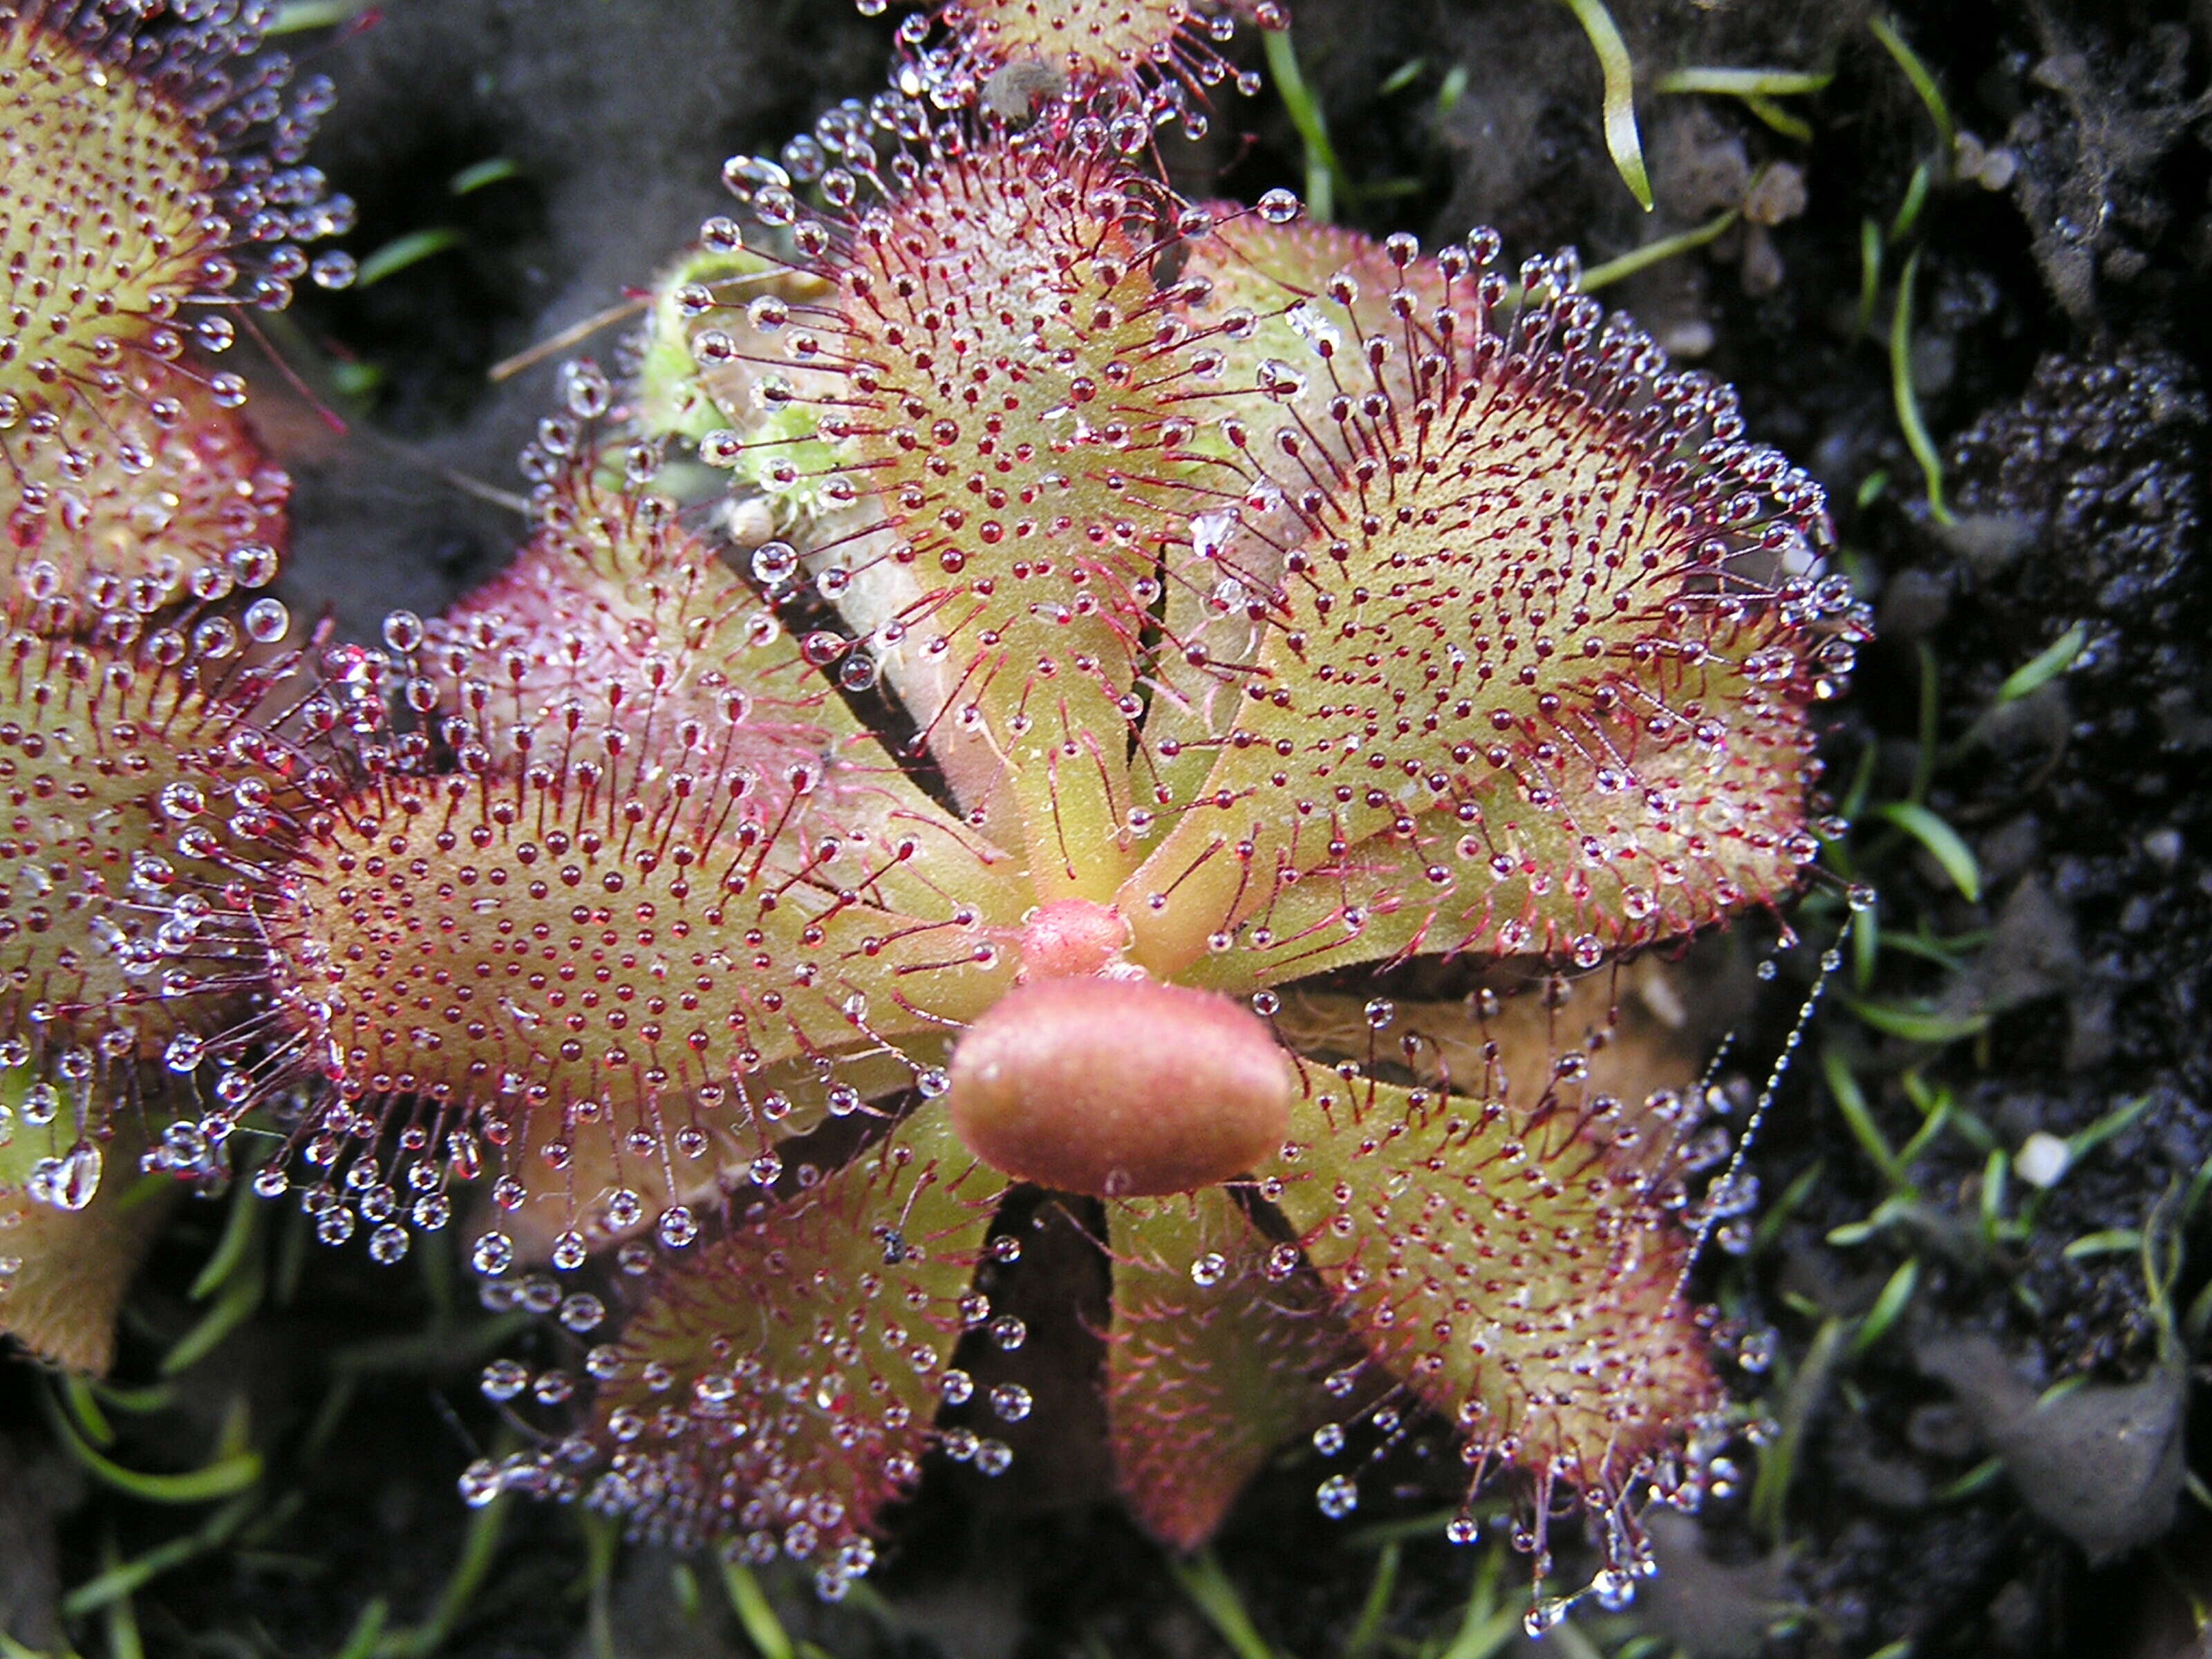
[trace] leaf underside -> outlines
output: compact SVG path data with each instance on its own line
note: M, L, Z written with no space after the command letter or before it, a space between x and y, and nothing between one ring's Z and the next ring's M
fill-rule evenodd
M1139 1517L1159 1539L1182 1551L1200 1547L1218 1528L1237 1496L1278 1445L1310 1431L1346 1409L1325 1387L1325 1379L1357 1356L1342 1323L1329 1314L1321 1289L1296 1261L1296 1250L1273 1246L1224 1189L1212 1187L1190 1195L1132 1200L1109 1206L1109 1245L1114 1257L1114 1306L1106 1379L1109 1435L1122 1495ZM1289 1251L1291 1271L1270 1270L1270 1257L1277 1247Z
M739 1222L727 1237L669 1267L621 1340L618 1362L603 1379L592 1437L608 1459L590 1499L645 1537L682 1544L736 1535L754 1549L859 1571L872 1553L866 1540L884 1505L912 1490L930 1439L945 1363L963 1325L962 1310L1004 1182L961 1149L939 1107L927 1104L867 1153L794 1199Z

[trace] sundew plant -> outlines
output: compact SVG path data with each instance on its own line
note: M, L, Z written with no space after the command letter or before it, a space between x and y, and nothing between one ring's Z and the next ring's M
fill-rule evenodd
M1453 1538L1473 1540L1479 1492L1510 1489L1537 1578L1568 1516L1598 1548L1595 1582L1530 1613L1540 1632L1583 1593L1618 1606L1652 1565L1639 1517L1653 1501L1694 1507L1729 1420L1709 1316L1685 1289L1699 1241L1751 1196L1711 1167L1696 1057L1621 1008L1633 956L1786 903L1816 855L1816 709L1839 692L1865 618L1827 571L1821 490L1746 433L1733 396L1578 291L1571 252L1505 265L1492 233L1435 248L1309 223L1293 195L1188 202L1167 184L1157 146L1216 118L1237 18L1279 27L1277 5L969 3L908 19L891 85L723 173L733 202L657 282L643 332L614 361L574 362L526 459L534 530L508 568L436 618L395 612L371 643L301 633L273 599L287 497L210 355L312 267L299 246L349 217L298 155L324 94L259 48L262 7L0 8L0 88L29 154L0 197L14 313L0 375L0 429L15 495L0 763L13 815L0 848L0 1322L58 1364L98 1370L149 1206L115 1201L135 1166L204 1192L244 1179L382 1262L458 1228L489 1302L549 1316L536 1359L495 1361L482 1384L531 1438L461 1478L471 1504L515 1490L591 1505L641 1538L809 1564L833 1598L870 1567L933 1450L994 1474L1012 1453L968 1420L1022 1421L1037 1402L954 1363L963 1339L1018 1348L1027 1324L993 1302L1022 1255L1001 1206L1042 1189L1085 1229L1113 1279L1100 1388L1125 1500L1165 1544L1197 1547L1278 1447L1439 1424L1464 1458ZM1453 963L1465 995L1432 1006L1346 988L1424 958ZM1328 1513L1357 1506L1357 1457L1319 1480Z

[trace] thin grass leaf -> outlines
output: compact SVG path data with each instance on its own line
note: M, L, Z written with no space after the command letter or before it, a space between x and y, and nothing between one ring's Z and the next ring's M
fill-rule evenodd
M1390 1543L1417 1538L1432 1538L1441 1535L1450 1521L1463 1511L1456 1505L1361 1527L1342 1534L1341 1547L1349 1551L1379 1549Z
M126 1190L117 1206L117 1213L125 1214L159 1201L167 1194L174 1194L174 1182L164 1175L149 1172L139 1175Z
M1879 298L1885 247L1881 228L1872 217L1863 218L1860 240L1861 259L1860 287L1856 317L1853 332L1855 338L1865 337L1872 331ZM1869 501L1863 498L1859 504L1863 508Z
M1852 1337L1849 1352L1855 1358L1868 1352L1890 1333L1908 1306L1917 1285L1921 1268L1917 1257L1911 1257L1893 1272Z
M2081 1372L2063 1377L2045 1388L2038 1396L2034 1408L2039 1411L2047 1408L2087 1386L2091 1380L2087 1373Z
M206 1523L191 1533L171 1539L128 1561L109 1561L97 1576L71 1589L62 1600L61 1609L65 1618L79 1619L125 1600L158 1576L222 1546L257 1510L259 1495L248 1492L216 1511Z
M1377 88L1377 96L1389 96L1409 85L1427 70L1426 57L1416 57L1401 65L1382 82Z
M194 1327L180 1338L162 1358L158 1370L163 1377L173 1377L191 1368L242 1325L259 1309L264 1296L266 1276L257 1261L250 1271L231 1279L221 1297Z
M1934 1044L1946 1043L1982 1033L1989 1026L1990 1018L1987 1014L1950 1015L1845 996L1845 1004L1856 1017L1878 1031L1912 1042Z
M2193 1352L2202 1345L2208 1328L2212 1328L2212 1283L2208 1283L2193 1299L2182 1321L2182 1334L2187 1347Z
M1290 1659L1271 1646L1259 1635L1238 1594L1224 1572L1211 1549L1188 1560L1170 1562L1170 1570L1183 1590L1238 1659Z
M355 289L366 289L436 254L459 246L465 240L463 231L452 226L426 228L396 238L371 252L359 262L353 284Z
M1833 79L1832 74L1761 68L1735 69L1708 66L1682 68L1661 76L1653 84L1653 90L1663 94L1703 94L1735 97L1751 114L1771 129L1799 143L1809 143L1814 134L1809 123L1775 101L1781 98L1823 91Z
M1815 1158L1760 1216L1753 1238L1752 1255L1755 1257L1771 1247L1793 1214L1816 1188L1825 1170L1825 1158Z
M1547 1633L1547 1640L1556 1651L1566 1659L1605 1659L1605 1655L1595 1641L1578 1626L1572 1623L1566 1623L1559 1626Z
M1880 751L1877 741L1869 740L1838 810L1846 823L1855 821L1863 811L1872 787L1875 767Z
M520 168L513 159L503 156L494 156L477 162L455 173L447 182L449 195L459 198L519 175Z
M1579 285L1584 292L1593 291L1716 240L1736 222L1741 210L1731 208L1698 227L1646 244L1583 271Z
M1493 1548L1482 1556L1458 1631L1451 1644L1439 1659L1492 1659L1522 1634L1522 1613L1516 1605L1500 1605L1498 1592L1502 1561L1499 1552Z
M1979 1196L1979 1212L1982 1234L1984 1243L1993 1247L2000 1241L2004 1223L2004 1201L2008 1192L2010 1167L2009 1157L2001 1149L1992 1149L1985 1160Z
M322 1402L300 1443L297 1456L302 1466L311 1466L342 1424L357 1393L358 1379L354 1374L342 1374L332 1378Z
M1289 28L1267 32L1262 41L1269 71L1302 142L1305 154L1305 205L1308 216L1316 223L1328 223L1333 217L1335 198L1340 187L1348 201L1355 192L1332 145L1321 109L1300 70Z
M133 1415L149 1415L168 1408L175 1403L176 1390L173 1384L167 1382L135 1388L119 1386L94 1378L89 1385L101 1403L112 1409Z
M1931 117L1937 132L1940 164L1948 169L1955 150L1957 129L1955 121L1932 72L1905 40L1888 17L1878 13L1869 20L1868 27L1900 68Z
M1629 51L1603 0L1564 0L1583 28L1598 58L1603 80L1603 127L1607 149L1625 184L1644 211L1653 210L1655 201L1641 147L1633 103L1634 70Z
M2197 1169L2185 1190L2176 1224L2185 1226L2191 1218L2208 1190L2212 1188L2212 1156L2209 1156Z
M264 1466L259 1453L246 1450L220 1457L199 1469L179 1474L149 1474L127 1469L108 1459L86 1442L52 1391L44 1391L40 1397L51 1425L70 1455L102 1482L152 1504L193 1504L234 1495L260 1480Z
M1439 88L1435 109L1436 118L1440 122L1448 118L1463 99L1470 78L1465 65L1455 65L1447 74Z
M473 1516L464 1540L462 1553L428 1620L421 1626L392 1632L380 1641L373 1650L376 1659L427 1659L441 1649L464 1617L494 1565L511 1502L503 1496L495 1498Z
M382 1596L371 1598L363 1607L343 1644L334 1656L334 1659L371 1659L389 1615L389 1604Z
M750 1569L742 1563L725 1559L721 1565L722 1583L744 1632L763 1659L794 1659L794 1648Z
M2061 1252L2069 1261L2079 1261L2101 1255L2136 1251L2142 1245L2142 1234L2137 1229L2122 1228L2100 1231L2073 1239Z
M1884 937L1878 898L1875 903L1853 914L1850 942L1852 959L1852 983L1855 989L1863 992L1869 988L1873 982Z
M1813 127L1809 122L1790 112L1771 99L1760 94L1749 94L1741 100L1746 109L1771 130L1797 143L1810 143L1814 137Z
M1358 1620L1342 1650L1344 1659L1366 1659L1380 1640L1395 1592L1401 1564L1402 1545L1393 1540L1383 1547L1377 1562L1376 1570Z
M1923 474L1930 513L1939 524L1950 525L1956 521L1944 501L1942 459L1923 420L1911 371L1911 336L1913 300L1921 251L1916 247L1907 258L1900 279L1888 340L1893 395L1899 425L1910 452Z
M2055 641L2008 677L1996 691L1995 702L2000 707L2024 698L2065 672L2073 665L2087 642L2086 625L2077 622Z
M1911 236L1928 200L1932 183L1932 169L1925 161L1917 164L1908 180L1906 191L1889 228L1888 240L1892 244L1901 245Z
M1981 895L1981 877L1974 854L1947 822L1928 808L1911 802L1892 802L1877 808L1875 815L1906 832L1929 853L1962 895L1971 902L1978 902Z
M1834 78L1832 72L1815 72L1771 68L1731 68L1714 66L1691 66L1668 71L1653 81L1654 90L1664 94L1709 93L1736 96L1784 96L1819 93L1826 89Z
M1840 1052L1832 1049L1823 1053L1821 1066L1832 1096L1852 1133L1892 1188L1903 1190L1910 1187L1909 1176L1893 1149L1875 1121L1867 1099Z
M1899 1152L1899 1164L1908 1170L1951 1123L1953 1105L1948 1091L1943 1091L1931 1109L1928 1109L1923 1122Z
M1936 942L1917 935L1893 933L1884 936L1883 942L1886 947L1917 959L1928 962L1951 973L1963 972L1966 963L1963 957Z
M134 1607L127 1593L112 1597L106 1606L103 1622L106 1635L108 1659L144 1659L145 1650ZM104 1567L113 1567L118 1554L112 1532L103 1540L101 1557Z
M2087 1155L2132 1125L2148 1109L2152 1098L2145 1094L2122 1103L2106 1115L2068 1138L2069 1157L2067 1169L2075 1168Z
M89 1380L74 1372L64 1372L60 1378L64 1403L74 1420L90 1443L103 1449L114 1444L117 1436L102 1409Z
M1936 1504L1952 1503L1976 1494L1993 1485L2003 1476L2003 1465L2001 1458L1992 1455L1932 1493L1931 1501Z
M703 1613L703 1602L697 1575L689 1562L678 1561L672 1564L670 1572L672 1590L678 1607L687 1622L696 1624Z
M619 1553L621 1540L617 1526L611 1517L586 1511L576 1516L586 1546L586 1564L583 1584L586 1604L586 1626L593 1659L617 1659L611 1602L614 1567Z
M251 1170L241 1170L235 1180L223 1229L216 1248L190 1287L188 1296L193 1302L205 1301L240 1267L256 1239L258 1220L269 1212L270 1206L252 1192Z
M1748 1519L1760 1537L1774 1541L1781 1538L1788 1492L1804 1434L1834 1368L1848 1323L1842 1318L1827 1317L1816 1333L1785 1398L1779 1418L1779 1431L1762 1455L1748 1505Z
M265 28L264 33L274 36L348 23L366 10L371 0L288 0L278 9Z

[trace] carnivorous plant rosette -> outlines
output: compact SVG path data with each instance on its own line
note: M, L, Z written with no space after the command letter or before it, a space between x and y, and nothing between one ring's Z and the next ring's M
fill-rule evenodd
M1121 1489L1164 1540L1194 1547L1279 1443L1439 1420L1462 1447L1468 1496L1495 1471L1522 1480L1540 1576L1556 1498L1580 1498L1616 1592L1649 1561L1636 1516L1645 1493L1695 1486L1680 1458L1723 1404L1705 1322L1689 1299L1695 1056L1617 998L1629 955L1786 900L1811 859L1812 706L1835 691L1863 618L1820 562L1827 532L1819 487L1744 434L1734 398L1577 291L1571 254L1502 269L1493 234L1436 249L1308 224L1285 191L1247 206L1185 201L1162 180L1152 136L1226 74L1212 8L948 5L904 30L897 90L834 110L781 154L726 164L738 214L712 221L658 288L630 376L576 364L528 454L534 533L510 568L435 619L395 612L379 642L237 667L282 613L218 611L253 515L283 499L219 434L178 448L151 392L144 456L192 537L220 562L34 568L11 649L18 848L40 830L32 797L72 799L70 887L106 957L25 927L12 1019L40 1030L40 1109L95 1146L92 1091L157 1055L184 1102L149 1164L212 1177L240 1128L274 1127L283 1145L253 1180L388 1262L454 1219L458 1184L491 1177L469 1249L491 1296L555 1316L552 1363L495 1362L484 1391L546 1413L539 1441L464 1477L472 1502L517 1489L588 1501L644 1536L808 1561L833 1595L862 1571L933 1448L994 1474L1012 1453L940 1407L1026 1419L1034 1398L959 1364L963 1340L1020 1347L1025 1322L993 1299L1022 1254L1001 1206L1020 1187L1056 1194L1112 1264L1101 1382ZM1462 1000L1429 1006L1343 988L1424 958L1455 963ZM142 550L128 489L100 481L80 516ZM8 869L13 904L57 867L41 843ZM1357 1477L1330 1474L1320 1504L1346 1513ZM58 405L40 441L76 442Z
M665 287L630 393L585 365L531 458L543 528L516 571L434 624L398 617L362 672L420 716L370 741L362 777L264 915L282 1018L337 1091L307 1158L343 1171L310 1193L334 1234L355 1204L397 1252L408 1190L438 1187L437 1147L504 1158L477 1265L580 1274L603 1243L641 1279L619 1329L596 1280L520 1280L586 1343L569 1364L494 1366L486 1389L586 1419L465 1483L586 1498L647 1535L811 1559L832 1592L872 1561L884 1504L912 1488L928 1449L1003 1468L1005 1445L935 1417L978 1386L952 1354L965 1331L1013 1346L1024 1334L978 1283L1012 1267L992 1218L1012 1182L1097 1202L1117 1285L1105 1379L1124 1488L1164 1537L1199 1542L1273 1443L1358 1412L1441 1413L1474 1471L1523 1471L1540 1530L1556 1492L1581 1494L1617 1576L1643 1559L1631 1498L1722 1399L1685 1279L1686 1058L1628 1036L1607 997L1504 996L1785 898L1812 855L1808 715L1858 619L1817 564L1825 528L1818 487L1743 435L1732 397L1574 291L1571 257L1497 271L1494 237L1436 251L1308 227L1280 192L1247 210L1177 200L1107 108L1066 102L1024 126L892 104L829 118L782 163L739 157L726 171L746 217L714 222ZM1299 1053L1295 980L1427 957L1460 958L1492 977L1469 1016L1374 1006L1364 1051ZM670 459L662 420L734 481L719 495ZM413 1152L381 1164L367 1127L398 1115ZM1472 1018L1458 1066L1425 1060Z

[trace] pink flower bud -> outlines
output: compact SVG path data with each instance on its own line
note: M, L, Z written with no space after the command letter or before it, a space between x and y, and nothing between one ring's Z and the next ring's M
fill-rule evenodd
M1117 1198L1186 1192L1227 1180L1248 1169L1283 1141L1293 1088L1292 1069L1264 1023L1225 997L1143 980L1059 979L1032 983L1014 990L975 1024L953 1055L950 1102L954 1127L971 1152L1006 1174L1062 1190Z

